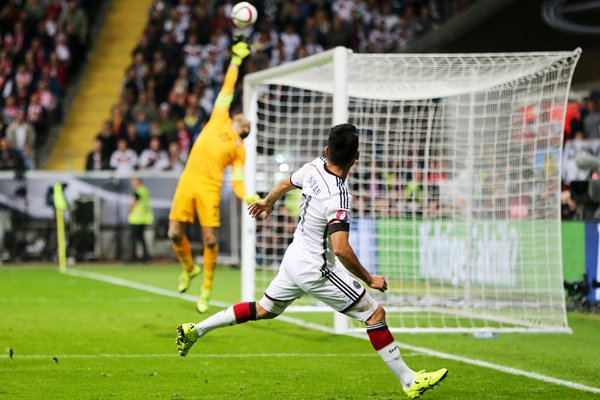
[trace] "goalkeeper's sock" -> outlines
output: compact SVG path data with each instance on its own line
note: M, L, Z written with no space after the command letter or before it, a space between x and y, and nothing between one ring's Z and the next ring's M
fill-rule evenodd
M403 360L400 353L400 349L389 330L385 321L367 326L367 333L374 348L383 360L399 379L406 390L412 386L414 379L414 372L406 364Z
M219 328L252 321L257 319L256 304L255 302L242 302L228 307L228 308L218 313L214 314L203 321L196 324L196 337L200 337L213 330Z
M218 246L205 246L204 249L203 256L204 266L203 264L204 270L203 283L202 288L206 290L212 290L215 270L217 262L218 256Z
M187 236L183 235L179 242L173 242L173 249L184 270L188 272L192 271L194 267L194 263L192 255L190 243Z

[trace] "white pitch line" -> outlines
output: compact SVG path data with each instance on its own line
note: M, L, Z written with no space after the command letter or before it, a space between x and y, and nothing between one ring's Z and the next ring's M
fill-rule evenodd
M399 343L398 344L400 348L435 357L460 362L515 375L522 376L541 381L593 393L600 393L600 388L593 387L540 374L488 362L455 355L436 351L425 348ZM143 284L123 279L80 270L68 269L67 274L96 280L165 296L183 299L189 301L196 302L196 297ZM335 334L334 329L316 324L307 322L299 319L285 316L280 316L276 319L286 322L328 333ZM215 305L219 307L228 307L230 304L218 301L211 300L211 305ZM350 332L347 336L363 339L369 339L364 335Z
M375 354L367 354L363 353L357 354L350 353L346 354L341 353L339 354L329 353L325 354L309 353L259 353L257 354L188 354L185 358L318 358L322 357L329 358L365 358L378 356ZM52 355L14 355L14 360L21 359L47 359L51 360L55 358L59 360L64 359L95 359L106 358L127 359L150 358L181 358L178 354L172 353L167 354L74 354ZM412 356L412 353L407 356Z
M91 272L72 269L67 269L65 273L69 275L91 279L105 282L116 285L135 289L151 293L174 298L177 298L193 302L197 302L197 296L195 296L164 289L149 285L144 284L115 277L108 276ZM217 300L211 300L211 304L220 307L226 307L231 305Z
M593 393L600 393L600 388L593 387L544 375L533 372L524 371L514 368L491 363L484 361L459 356L410 345L403 344L399 344L399 347L427 355L450 360L457 361L486 368L497 370L501 372L507 373L520 376L524 376L529 378L572 388Z

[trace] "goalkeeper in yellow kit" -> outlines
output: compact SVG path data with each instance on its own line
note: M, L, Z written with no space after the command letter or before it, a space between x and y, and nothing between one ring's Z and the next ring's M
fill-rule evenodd
M220 222L219 208L221 188L224 172L227 166L232 165L232 174L233 188L236 196L249 204L258 199L257 195L248 195L243 180L243 169L245 157L245 149L242 140L249 135L250 123L241 113L230 118L230 106L241 63L244 58L250 54L249 44L242 40L235 43L232 47L232 57L221 89L216 99L211 116L192 148L185 167L180 177L174 196L169 218L168 236L172 241L174 250L182 266L183 270L180 276L178 289L181 293L188 289L191 279L200 274L201 268L194 264L189 240L185 233L186 225L194 222L194 211L198 216L201 227L204 247L203 257L204 263L204 278L200 297L197 303L197 310L202 313L208 310L211 295L214 275L218 254L217 233Z

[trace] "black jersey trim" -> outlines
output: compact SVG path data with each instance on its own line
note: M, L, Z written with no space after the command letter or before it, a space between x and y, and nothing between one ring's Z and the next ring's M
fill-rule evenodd
M338 287L342 292L352 300L357 300L361 297L354 291L355 290L351 287L333 272L329 272L331 273L326 276L334 286Z
M296 299L286 300L282 300L276 299L270 296L265 292L264 295L265 297L274 302L278 302L287 303L294 301Z
M363 291L359 297L359 298L352 302L351 305L350 305L339 312L344 313L351 309L363 298L366 293L366 289L363 288ZM367 329L368 331L368 328Z
M337 221L339 222L331 222L328 224L328 228L327 233L329 236L334 233L337 232L342 231L349 232L350 230L350 224L347 222ZM334 220L332 221L336 221L338 220Z
M340 198L340 208L347 209L349 209L349 193L347 189L344 185L343 180L337 176L336 183L339 190Z

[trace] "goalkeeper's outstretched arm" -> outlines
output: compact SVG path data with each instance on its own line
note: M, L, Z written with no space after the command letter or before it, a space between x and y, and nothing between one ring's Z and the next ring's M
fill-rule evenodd
M245 41L237 41L232 47L232 57L224 79L223 85L222 86L215 101L214 108L215 110L219 109L222 111L228 111L233 100L234 89L239 75L239 68L244 58L248 56L251 52L250 47Z

